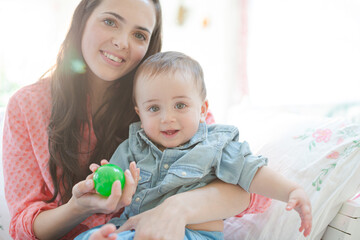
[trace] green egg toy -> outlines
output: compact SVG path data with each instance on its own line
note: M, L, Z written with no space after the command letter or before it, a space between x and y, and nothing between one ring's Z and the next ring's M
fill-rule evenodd
M125 178L124 173L122 169L116 165L112 164L105 164L107 165L103 165L96 170L93 177L95 188L96 191L100 194L106 197L110 196L111 192L112 185L116 180L120 180L121 184L121 188L123 189L125 184Z

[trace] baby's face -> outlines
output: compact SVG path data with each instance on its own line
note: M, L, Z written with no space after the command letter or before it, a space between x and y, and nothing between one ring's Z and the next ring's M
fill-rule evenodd
M197 132L199 124L206 116L207 106L207 101L202 100L199 93L200 92L193 79L189 77L187 78L180 74L173 74L163 73L159 75L145 79L140 76L137 82L135 92L135 97L137 105L136 110L140 117L142 123L142 127L149 138L161 148L172 148L183 144L190 140L193 135Z

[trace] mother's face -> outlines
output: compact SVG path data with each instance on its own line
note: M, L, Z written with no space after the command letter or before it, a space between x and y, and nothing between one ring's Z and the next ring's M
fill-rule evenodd
M92 76L105 81L113 81L127 74L136 67L146 54L150 41L151 35L156 23L156 15L154 6L152 0L103 0L90 16L86 24L82 38L81 48L84 59Z

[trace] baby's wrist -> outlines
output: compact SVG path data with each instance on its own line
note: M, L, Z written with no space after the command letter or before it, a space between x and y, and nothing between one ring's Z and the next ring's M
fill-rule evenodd
M294 191L297 190L295 191L300 191L305 192L304 188L301 186L299 185L298 184L294 190Z

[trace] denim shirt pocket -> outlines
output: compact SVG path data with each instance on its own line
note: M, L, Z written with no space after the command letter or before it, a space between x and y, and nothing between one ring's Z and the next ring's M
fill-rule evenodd
M195 183L198 183L200 180L204 175L204 171L201 169L192 166L184 165L175 165L177 166L173 166L169 169L167 174L161 183L159 188L159 192L164 194L175 189L179 189L178 190L177 192L181 192L190 190L191 189L191 185ZM180 190L183 186L184 190Z
M141 169L138 183L137 190L138 191L150 188L151 184L151 181L152 173Z

